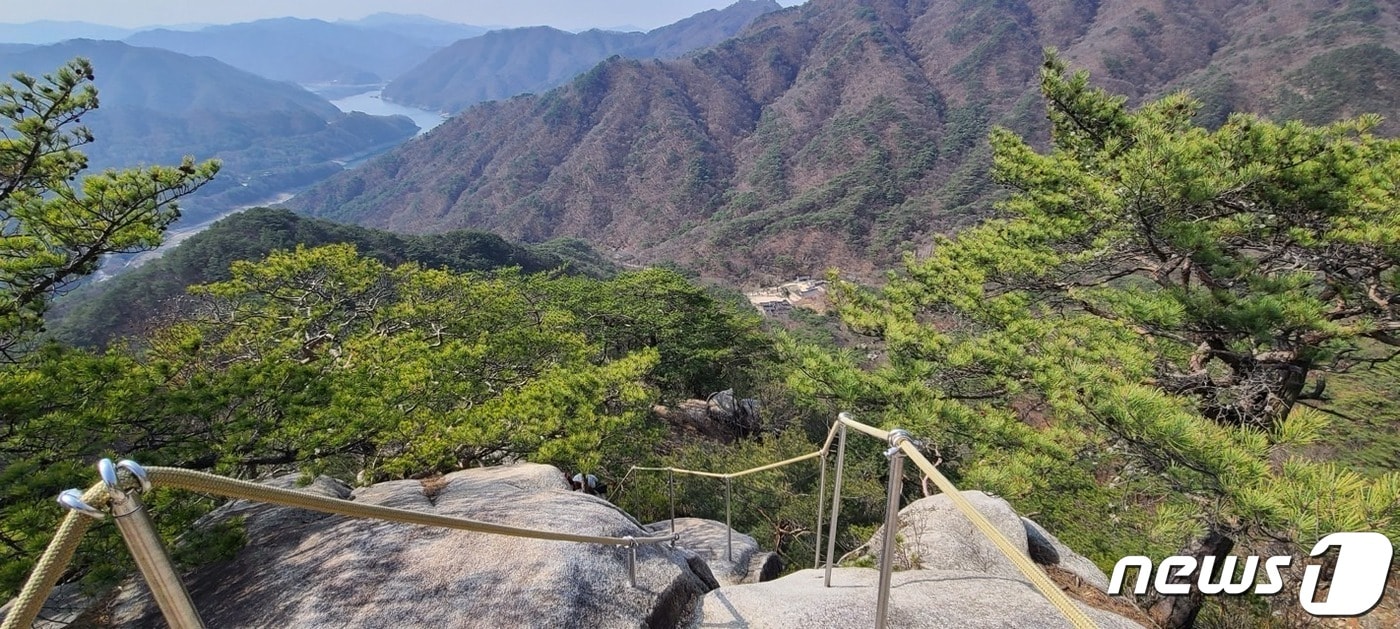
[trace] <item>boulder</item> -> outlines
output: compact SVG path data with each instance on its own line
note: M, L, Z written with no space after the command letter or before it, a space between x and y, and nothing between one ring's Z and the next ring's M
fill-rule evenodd
M728 443L753 435L762 427L758 401L753 399L736 399L732 388L712 394L705 400L694 399L682 400L671 407L660 405L653 406L653 414L670 425L677 435L689 438L698 437Z
M32 629L60 629L71 626L90 626L93 622L91 610L102 600L104 594L89 592L80 583L69 583L56 586L49 596L32 625ZM14 604L13 599L0 608L0 623L7 617Z
M1020 577L1020 571L1004 557L991 540L979 532L969 520L959 512L947 496L941 494L918 500L904 507L899 514L900 527L896 539L895 570L925 569L970 571L993 575ZM1027 547L1027 534L1018 514L1005 500L977 491L965 491L961 494L1016 546L1024 552ZM883 542L883 525L862 550L863 557L877 561Z
M232 560L194 570L184 581L208 626L249 627L388 627L423 626L564 627L671 627L691 621L703 594L719 585L696 555L661 544L637 548L636 588L629 584L626 547L538 540L322 515L293 509L233 503L224 515L244 515L249 542ZM392 481L353 491L355 501L551 531L615 537L652 535L632 518L603 499L569 490L563 472L551 466L525 464L458 472L430 481ZM163 626L158 613L140 581L119 594L108 615L119 626ZM313 491L339 493L344 487L327 480L314 483Z
M830 628L868 627L874 625L878 571L866 568L835 568L831 588L824 587L823 570L805 570L765 583L722 587L704 596L700 627L745 629ZM928 628L1028 627L1041 628L1069 627L1067 619L1036 590L1022 580L979 572L950 570L911 570L894 573L889 602L889 627ZM1116 614L1078 604L1101 629L1140 629L1141 625Z
M910 503L900 511L900 529L896 539L895 570L927 569L972 571L986 574L1021 578L1020 571L953 504L947 496L940 494ZM973 490L961 492L963 496L1010 541L1039 564L1060 567L1105 592L1109 583L1108 576L1091 561L1071 550L1038 524L1020 516L1004 499ZM862 549L861 555L877 562L883 539L883 526Z
M675 519L676 532L679 536L678 546L694 553L704 560L720 585L734 585L767 581L776 578L782 570L782 562L776 553L764 551L752 537L734 531L732 535L732 562L729 558L729 527L720 522L705 519L685 517ZM664 520L645 526L652 534L662 535L671 533L671 520Z
M654 415L668 424L677 435L685 439L701 438L726 443L733 442L736 438L729 425L719 422L710 416L708 403L704 400L689 399L680 401L673 408L655 404L652 410Z
M1100 591L1107 592L1110 582L1107 574L1092 561L1076 553L1037 523L1027 518L1022 517L1028 540L1028 553L1031 559L1040 565L1056 566L1067 571Z

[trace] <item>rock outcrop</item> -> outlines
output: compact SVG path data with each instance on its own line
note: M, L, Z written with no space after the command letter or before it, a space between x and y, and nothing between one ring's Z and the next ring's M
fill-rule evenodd
M889 606L889 626L905 628L1051 628L1069 626L1060 612L1029 584L1018 579L976 572L945 570L909 570L894 573ZM708 594L704 600L701 628L787 629L793 627L865 628L874 625L878 571L866 568L835 568L831 588L823 587L823 570L804 570L767 583L723 587ZM1138 624L1118 615L1080 605L1101 629L1140 628Z
M232 503L223 515L243 515L249 543L231 561L204 567L184 579L207 625L223 627L402 627L406 626L573 627L672 627L690 621L701 596L719 585L697 555L662 544L637 549L636 589L629 584L626 548L528 539L343 518L290 509ZM427 483L414 480L382 483L348 493L355 501L546 530L604 536L651 536L634 519L603 499L568 490L563 473L551 466L527 464L457 472ZM156 627L163 623L142 584L122 591L109 613L113 625ZM330 495L345 495L348 488L330 480L318 480L309 490Z
M924 569L968 571L1020 579L1020 572L952 503L948 497L940 494L918 500L904 507L900 513L900 526L895 555L895 570ZM1063 569L1102 591L1108 590L1108 576L1090 560L1074 552L1034 521L1021 517L1004 499L973 490L961 492L1004 536L1039 564ZM875 560L883 542L883 526L862 550L860 555Z
M777 578L782 569L782 562L776 553L764 551L752 537L735 531L732 535L732 561L730 545L729 528L722 523L711 520L685 517L675 519L676 532L679 537L678 546L697 555L705 561L719 585L734 585L763 582ZM671 520L663 520L646 526L654 535L670 534Z
M891 627L1055 627L1068 625L1061 613L1023 577L1017 568L953 506L947 496L939 495L912 502L901 511L888 620ZM824 587L824 570L804 570L770 582L753 585L726 586L705 595L700 627L742 627L751 629L797 627L868 627L874 620L878 571L872 568L834 568L831 588ZM1006 501L974 490L962 493L1011 542L1037 562L1064 570L1101 590L1107 586L1107 577L1093 563L1070 550L1037 524L1018 515ZM1119 614L1078 603L1100 627L1140 627L1138 623ZM880 529L856 555L857 560L876 560L885 533ZM1109 598L1101 594L1094 598L1096 606Z
M637 550L636 588L629 583L627 548L518 538L357 519L240 501L220 507L204 523L241 517L248 542L233 559L194 570L182 577L208 627L429 626L465 627L864 627L874 622L878 571L867 567L835 568L831 588L823 587L823 570L804 570L779 579L780 560L749 536L733 532L733 561L728 556L729 530L722 523L695 518L676 519L677 544L644 545ZM1053 627L1066 625L1064 617L941 495L909 504L902 512L889 618L891 627ZM385 482L357 490L322 476L300 491L362 502L543 530L613 537L653 537L671 532L669 519L644 526L603 498L569 490L563 472L549 465L523 464L458 472L436 479ZM963 494L1017 546L1064 579L1080 579L1065 586L1091 604L1078 603L1102 628L1136 628L1137 609L1092 589L1107 585L1103 572L998 498L974 491ZM49 600L57 622L45 625L153 627L165 625L141 579L133 578L94 608L65 589ZM268 480L272 486L295 487L297 475ZM877 532L864 549L879 548L882 533Z
M660 405L653 406L653 414L669 424L676 434L688 437L700 437L721 442L730 443L752 435L759 430L761 421L757 401L752 399L737 399L732 389L710 394L707 400L692 399L679 401L673 408Z

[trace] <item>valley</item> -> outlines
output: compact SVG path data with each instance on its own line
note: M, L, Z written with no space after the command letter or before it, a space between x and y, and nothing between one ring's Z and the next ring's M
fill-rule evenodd
M165 5L132 0L119 9L31 4L0 10L0 54L0 604L3 629L37 614L74 626L145 626L161 612L141 599L118 527L73 528L77 497L105 513L137 491L206 620L313 627L331 620L248 603L268 599L388 625L522 625L521 596L544 601L540 626L730 624L868 626L877 589L893 597L889 627L1096 625L1164 629L1319 626L1318 606L1294 595L1221 596L1206 579L1118 596L1106 577L1116 565L1286 557L1285 583L1315 577L1339 601L1348 561L1311 552L1335 533L1363 533L1375 552L1400 540L1400 4L1375 0L532 0L513 3L418 3L424 15L399 14L388 1ZM541 534L540 552L486 564L472 547L506 538L301 515L182 490L148 493L133 476L85 494L95 461L131 457L167 480L182 470L306 491L495 525L506 521ZM1392 556L1376 605L1342 624L1368 629L1400 620L1400 561ZM357 567L305 562L306 535L327 536ZM441 534L463 553L421 556L422 541ZM77 548L55 573L39 560L49 547ZM846 582L818 587L813 556ZM46 610L25 597L57 583ZM379 578L432 588L367 588ZM683 596L656 579L681 573Z

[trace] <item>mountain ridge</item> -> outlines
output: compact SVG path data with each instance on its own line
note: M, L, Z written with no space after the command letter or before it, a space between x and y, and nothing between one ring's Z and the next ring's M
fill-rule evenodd
M161 48L189 55L213 57L233 66L271 79L305 84L335 82L365 84L385 81L427 58L436 47L395 32L319 20L286 17L207 27L196 31L177 31L166 29L147 30L128 36L124 41L133 45Z
M964 0L812 0L802 6L767 15L739 36L686 59L665 62L612 59L548 94L478 105L410 145L302 194L289 205L303 212L415 233L472 225L528 241L565 235L583 238L605 251L635 262L677 261L729 279L772 279L820 272L831 266L870 275L933 237L990 216L997 191L985 175L991 155L984 138L994 123L1040 139L1047 130L1036 84L1044 47L1058 48L1074 65L1096 71L1095 82L1137 101L1185 86L1194 87L1204 103L1203 118L1234 110L1297 113L1312 123L1350 114L1361 89L1369 107L1391 118L1379 132L1395 134L1400 104L1400 79L1356 61L1400 59L1400 28L1395 7L1357 0L1342 3L1314 0L1286 7L1220 0L1010 0L990 4ZM1254 36L1238 24L1272 24L1270 34Z
M546 26L539 26L491 31L481 36L455 42L391 81L384 89L385 99L422 108L455 112L482 101L503 99L524 93L543 91L560 85L613 55L635 58L674 58L729 38L762 15L782 9L774 0L741 0L723 9L711 9L647 32L620 32L595 29L574 33Z

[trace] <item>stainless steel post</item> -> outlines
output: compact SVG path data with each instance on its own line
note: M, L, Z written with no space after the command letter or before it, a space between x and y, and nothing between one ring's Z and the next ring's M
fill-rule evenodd
M847 427L842 423L838 431L838 445L834 484L832 508L828 533L825 580L824 581L825 587L831 587L831 578L835 551L836 537L836 530L839 518L841 490L843 477Z
M631 536L626 538L629 542L628 546L629 552L628 564L630 585L634 588L637 586L636 577L637 544Z
M733 562L732 549L732 539L731 510L731 478L725 477L725 497L727 540L727 557L730 562Z
M144 470L134 462L123 461L119 466L104 458L99 464L99 471L111 497L110 507L119 530L166 620L173 629L193 629L205 627L196 610L138 496L121 489L117 477L117 468L126 469L142 482L143 487L149 487Z
M898 533L900 500L903 482L903 469L904 455L899 446L902 441L908 440L907 432L896 430L890 433L889 439L890 447L885 454L890 460L883 542L881 552L879 585L877 593L876 628L881 629L887 626L889 596L892 583L895 544Z
M822 547L822 531L825 489L827 461L827 454L824 452L820 458L820 476L818 498L819 499L816 517L816 524L815 531L816 535L814 569L818 569L821 567Z
M668 470L668 482L669 486L668 490L670 506L670 529L672 537L671 545L674 549L676 543L675 502L675 483L674 470Z

